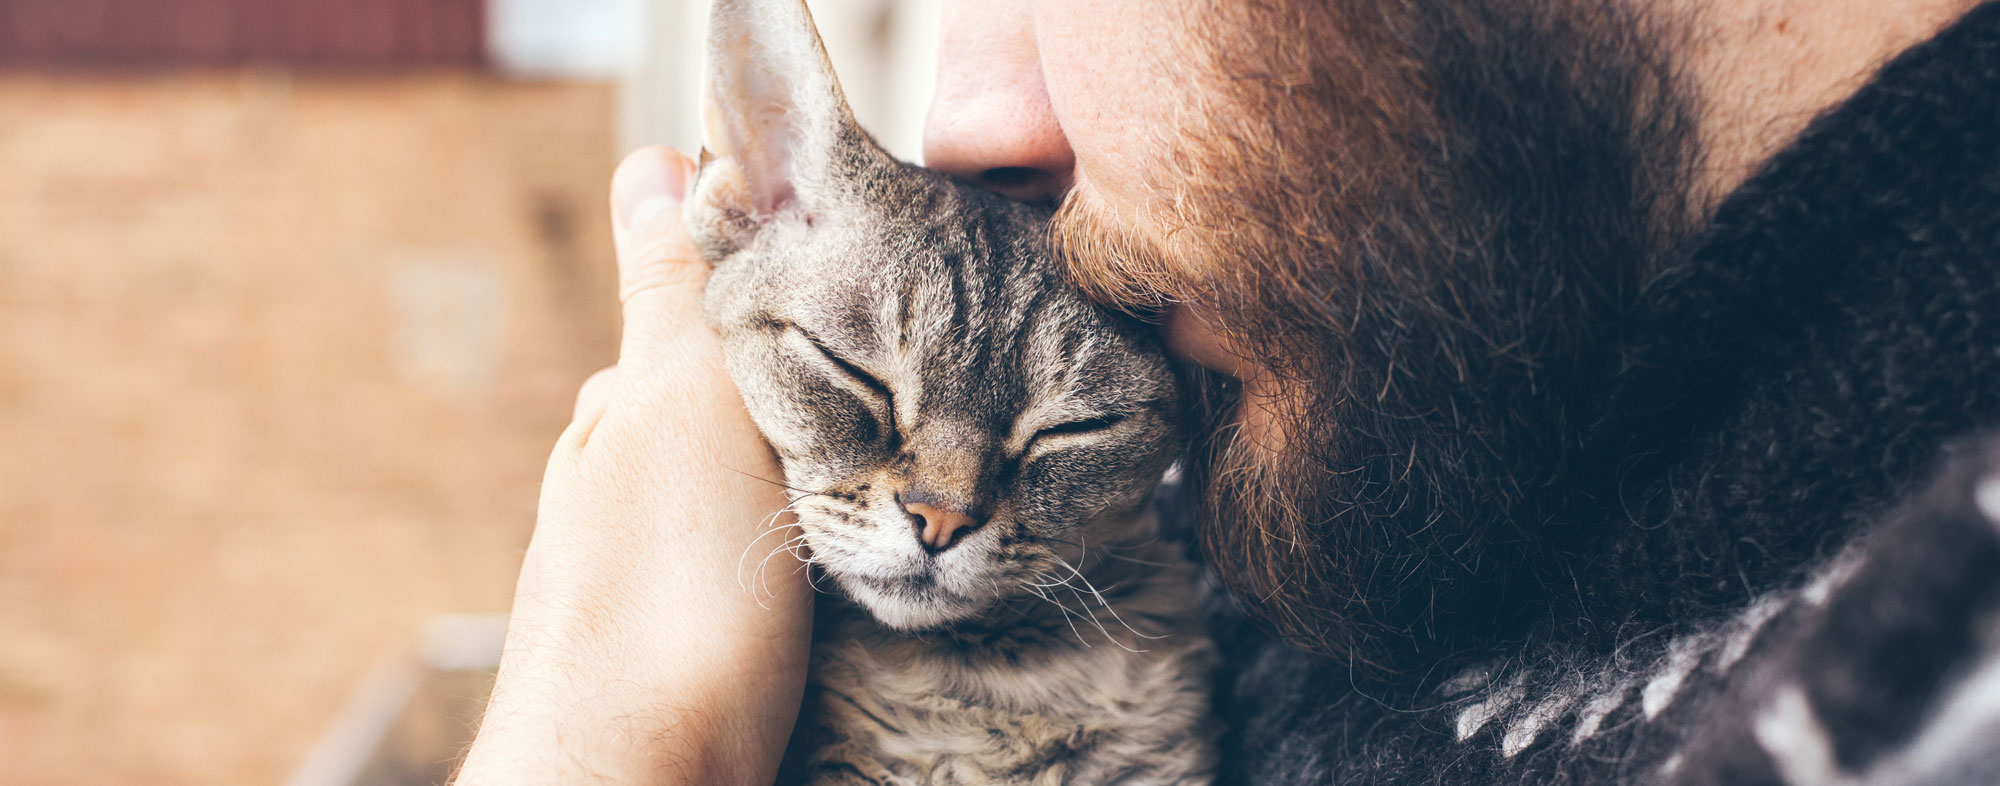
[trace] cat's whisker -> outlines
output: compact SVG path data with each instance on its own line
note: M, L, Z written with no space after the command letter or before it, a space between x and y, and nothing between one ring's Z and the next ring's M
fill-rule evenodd
M1099 548L1108 552L1138 550L1161 544L1165 541L1157 533L1145 539L1138 541L1100 543Z
M1104 556L1110 559L1128 563L1161 568L1167 568L1174 566L1169 563L1137 559L1116 554L1106 551Z
M1172 562L1154 562L1154 560L1141 560L1135 556L1125 556L1112 551L1111 546L1098 546L1098 550L1103 550L1105 560L1118 560L1118 562L1130 562L1130 564L1141 564L1150 568L1172 568Z
M760 526L761 532L749 542L739 556L737 571L740 586L747 592L751 592L754 598L755 593L751 585L756 577L756 570L751 571L751 575L745 577L743 568L749 553L761 541L773 533L780 533L786 531L786 527L775 526L775 522L779 517L793 508L794 502L766 516Z
M753 584L764 583L765 596L773 596L768 587L768 582L760 582L760 576L772 555L767 555L748 576L744 575L743 566L748 554L757 544L774 532L788 532L788 526L779 526L777 522L784 514L796 511L805 498L801 497L790 500L786 505L764 517L760 524L761 532L747 544L740 555L737 570L740 585L756 599L760 606L768 610L761 598L757 597ZM779 546L781 550L789 543L802 539L805 535L801 534Z
M1057 561L1070 571L1077 579L1082 581L1087 589L1117 622L1135 635L1145 639L1159 640L1167 637L1163 635L1156 636L1142 633L1138 631L1122 618L1102 594L1083 573L1073 566L1057 557Z
M1058 602L1047 593L1037 588L1056 586L1037 583L1034 579L1048 578L1045 573L1037 572L1022 580L1023 588L1035 597L1055 605L1064 612L1067 620L1067 608Z
M1071 593L1077 596L1081 605L1088 616L1089 620L1100 632L1104 637L1115 645L1129 652L1138 653L1143 652L1125 644L1117 639L1101 622L1100 618L1096 615L1095 610L1090 608L1088 600L1074 587L1069 587Z
M805 570L807 581L809 586L815 593L822 594L830 594L825 590L818 586L815 576L817 572L812 570L812 564L802 564L799 570Z
M798 553L798 549L806 545L807 535L801 534L782 543L768 554L759 564L752 578L760 577L766 596L774 596L768 585L768 563L780 553L789 553L796 557L802 562L810 563L810 559Z
M1036 596L1056 606L1063 615L1064 619L1079 643L1088 648L1093 646L1083 637L1074 622L1074 616L1068 608L1056 598L1036 590L1031 590Z
M725 466L724 468L743 476L779 487L807 497L816 496L829 496L827 491L814 491L797 487L752 473Z
M1102 623L1090 607L1089 602L1076 587L1065 579L1055 584L1041 584L1033 582L1026 582L1038 587L1059 587L1067 589L1078 598L1082 612L1076 616L1087 616L1088 621L1100 630L1105 638L1121 648L1133 653L1144 652L1132 648L1117 640ZM1091 646L1081 635L1071 618L1072 612L1059 600L1059 596L1044 595L1036 590L1029 590L1057 605L1065 614L1065 619L1078 637L1080 643Z
M767 569L769 561L780 553L789 553L803 562L807 562L811 560L804 554L800 550L808 545L808 536L802 533L783 542L776 547L759 563L758 572L768 575Z

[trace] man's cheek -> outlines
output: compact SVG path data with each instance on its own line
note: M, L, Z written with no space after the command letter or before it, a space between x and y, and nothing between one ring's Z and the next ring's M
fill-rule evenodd
M1036 40L1041 56L1043 77L1052 107L1075 154L1078 180L1089 180L1109 207L1126 216L1149 201L1146 173L1162 160L1157 142L1173 139L1179 130L1173 127L1179 103L1187 99L1200 74L1195 73L1204 59L1184 50L1185 20L1193 13L1191 0L1037 0L1035 11Z
M1262 374L1244 382L1242 398L1235 414L1241 439L1246 450L1254 450L1261 461L1274 461L1287 454L1294 418L1287 417L1288 409L1295 406L1278 388L1278 383L1268 374Z
M1249 352L1233 346L1224 329L1201 311L1184 306L1176 306L1168 311L1162 321L1162 330L1169 352L1184 360L1239 380L1244 380L1259 376L1259 366Z

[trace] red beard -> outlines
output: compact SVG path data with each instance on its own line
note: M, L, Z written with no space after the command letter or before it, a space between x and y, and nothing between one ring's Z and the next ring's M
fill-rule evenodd
M1688 98L1675 76L1666 28L1603 9L1459 1L1430 3L1219 4L1194 26L1190 43L1210 72L1189 91L1209 112L1179 114L1199 121L1168 135L1153 226L1114 226L1086 193L1072 194L1056 220L1057 248L1077 281L1106 301L1137 309L1173 304L1200 313L1275 378L1276 438L1250 444L1236 427L1237 387L1212 380L1186 462L1207 559L1247 610L1302 647L1393 668L1405 651L1491 633L1517 616L1509 586L1535 577L1531 534L1539 517L1556 506L1584 424L1576 420L1616 361L1606 349L1637 285L1688 233L1685 192L1696 153Z

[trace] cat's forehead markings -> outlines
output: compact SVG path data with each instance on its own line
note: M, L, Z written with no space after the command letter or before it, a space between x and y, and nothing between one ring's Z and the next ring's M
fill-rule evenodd
M1017 454L1025 449L1038 430L1069 420L1091 417L1083 403L1075 400L1073 394L1078 347L1088 342L1087 337L1080 337L1060 324L1060 316L1037 311L1028 314L1019 328L1022 333L1022 394L1025 398L1022 408L1008 426L1006 445L1009 452Z
M906 348L922 343L922 338L918 332L922 327L917 322L920 313L915 301L921 296L919 290L921 283L917 276L904 276L892 287L883 289L884 295L878 299L878 333L882 346L896 352L903 352Z
M900 428L916 428L922 425L921 414L927 402L928 393L921 377L921 363L913 357L907 345L898 344L888 354L887 374L891 377L886 382L896 394L893 399L896 420Z
M889 289L890 296L880 298L876 304L875 339L883 364L881 372L894 394L894 415L900 427L912 427L917 423L919 412L925 397L925 390L917 374L922 364L912 355L921 341L912 322L915 309L911 306L917 284L913 277L904 277Z

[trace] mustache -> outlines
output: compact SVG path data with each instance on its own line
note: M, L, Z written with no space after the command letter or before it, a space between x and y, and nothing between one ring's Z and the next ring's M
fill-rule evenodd
M1112 219L1110 210L1101 197L1085 184L1078 184L1061 202L1049 228L1052 253L1065 277L1095 302L1133 314L1151 314L1192 299L1196 289L1189 264L1168 254L1161 243Z

